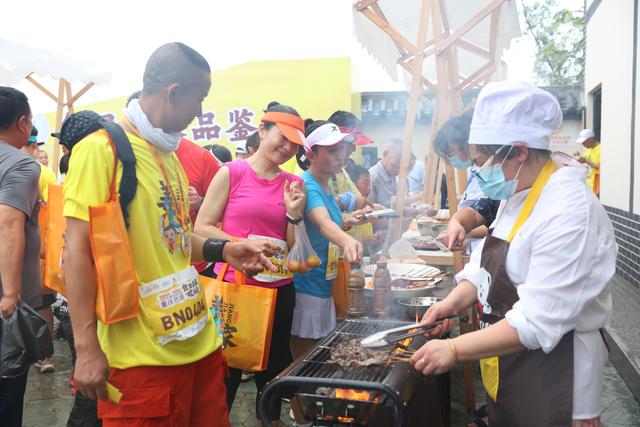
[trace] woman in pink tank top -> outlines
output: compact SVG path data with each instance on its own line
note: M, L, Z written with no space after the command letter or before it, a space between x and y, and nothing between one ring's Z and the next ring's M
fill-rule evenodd
M247 284L273 288L277 288L277 297L267 370L255 374L255 381L258 392L257 401L265 385L293 361L289 346L290 334L295 303L295 293L292 276L286 268L286 255L294 242L294 226L302 220L306 198L301 178L280 169L281 165L293 157L300 146L304 145L304 123L295 109L279 104L267 109L259 129L261 142L256 153L246 160L237 160L222 167L211 183L196 219L194 231L202 236L226 239L268 239L282 249L270 260L278 268L277 272L265 271L252 278L245 278ZM242 370L230 368L231 374L227 382L227 400L230 410L241 380ZM272 420L278 420L280 412L280 399L269 407L269 415ZM235 282L233 268L229 266L224 277L225 282ZM217 264L212 274L217 275L223 269L223 264Z

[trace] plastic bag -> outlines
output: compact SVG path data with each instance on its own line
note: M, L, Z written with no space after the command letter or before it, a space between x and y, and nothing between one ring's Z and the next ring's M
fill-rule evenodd
M391 258L401 260L410 259L414 259L419 258L418 252L414 249L412 245L405 239L401 238L389 247L388 252Z
M320 267L321 261L312 247L308 237L304 221L295 226L295 242L288 255L287 267L289 272L303 274L310 270Z
M31 364L39 360L49 357L53 354L53 344L46 320L39 315L36 311L21 301L13 314L7 319L1 318L0 361L0 378L22 375Z

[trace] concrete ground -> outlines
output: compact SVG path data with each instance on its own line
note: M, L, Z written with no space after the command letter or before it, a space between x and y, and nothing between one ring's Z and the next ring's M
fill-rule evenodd
M24 407L24 427L64 427L73 402L68 384L71 368L69 351L65 341L56 340L55 347L56 373L50 374L41 374L34 369L30 371ZM622 380L613 366L608 365L605 372L603 407L603 421L605 427L623 427L640 426L640 407L631 394L626 384ZM231 413L231 419L233 427L257 427L254 408L255 396L255 387L252 381L241 385ZM462 385L462 368L455 368L452 377L452 427L464 426L473 420L473 416L467 414L464 407L464 391ZM282 420L289 426L293 425L288 415L288 406L284 404ZM482 397L479 381L477 387L477 396Z

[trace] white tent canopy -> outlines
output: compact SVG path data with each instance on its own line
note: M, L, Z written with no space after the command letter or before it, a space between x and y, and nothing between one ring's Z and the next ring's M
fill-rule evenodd
M496 25L495 37L492 37L491 15L488 15L473 26L461 37L457 51L459 74L467 78L485 65L492 50L495 67L492 79L503 79L506 74L502 56L503 50L509 47L511 40L521 35L516 2L512 0L498 6L500 10L499 19ZM402 53L392 39L367 17L360 13L353 13L356 35L359 41L365 48L382 66L393 80L398 81L398 61ZM412 44L416 41L419 27L421 0L379 0L377 3L391 26L402 37ZM465 24L484 9L497 2L490 0L441 0L443 17L448 21L450 34L455 34L457 30L466 30ZM423 65L423 76L431 82L437 84L435 55L426 55ZM429 22L427 29L427 40L433 40L433 23ZM404 81L409 90L410 84L410 76L408 72ZM355 4L364 3L356 0ZM495 48L491 49L494 42Z
M14 85L33 73L41 77L50 77L57 80L64 79L69 82L77 82L87 84L92 82L99 85L111 83L111 73L102 71L92 64L80 60L67 55L25 45L21 43L0 38L0 84L7 85Z
M31 47L18 42L0 39L0 85L14 85L25 79L54 101L57 105L54 130L59 133L65 110L68 115L74 112L74 103L95 84L107 85L111 83L111 73L102 71L92 64L73 58L68 55L53 52L43 49ZM34 78L34 74L41 77L57 80L58 90L52 92ZM59 144L54 144L53 153L53 170L57 172L60 149ZM72 88L71 82L81 83L83 87L74 94Z

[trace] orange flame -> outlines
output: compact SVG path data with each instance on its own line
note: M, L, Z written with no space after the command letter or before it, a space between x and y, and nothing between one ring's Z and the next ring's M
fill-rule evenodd
M363 401L370 401L372 396L371 392L359 390L349 389L344 389L336 388L336 398L341 399L345 399Z

